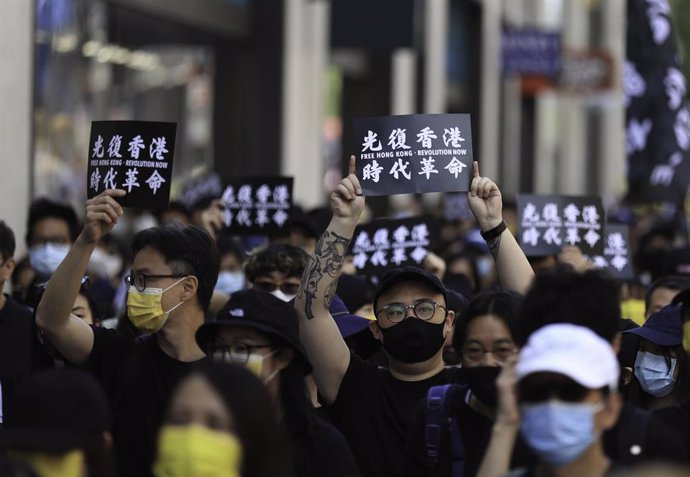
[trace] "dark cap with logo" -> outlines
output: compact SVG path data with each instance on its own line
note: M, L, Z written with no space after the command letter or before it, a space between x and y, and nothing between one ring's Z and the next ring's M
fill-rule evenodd
M378 311L377 301L380 295L395 285L402 282L409 281L425 284L444 296L444 305L447 306L448 298L446 289L441 281L436 275L416 267L410 266L404 266L388 271L382 279L373 297L374 312Z
M238 326L250 328L266 336L277 344L283 344L287 345L295 350L297 358L301 360L306 375L313 370L299 337L298 315L292 303L285 302L267 292L254 289L250 289L233 293L230 299L217 315L216 321L206 323L200 327L196 334L196 341L201 348L206 351L215 343L215 339L219 329L230 326Z

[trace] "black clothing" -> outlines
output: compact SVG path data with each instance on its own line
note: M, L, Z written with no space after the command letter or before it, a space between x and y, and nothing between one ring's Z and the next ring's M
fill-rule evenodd
M363 475L393 476L402 475L405 444L411 424L414 410L431 386L455 382L458 373L458 368L446 368L431 378L415 382L405 382L393 378L388 369L378 367L361 359L355 355L351 355L350 362L338 392L335 402L327 408L335 424L347 440Z
M682 446L681 438L674 429L668 426L653 414L629 403L624 403L615 426L603 435L604 452L617 466L627 467L652 459L666 460L673 462L688 462L688 450ZM686 436L688 427L684 429Z
M683 447L686 453L686 456L690 462L690 396L674 405L653 411L653 415L669 427L677 431L679 442Z
M465 452L464 477L473 477L477 472L491 437L494 421L479 413L469 406L471 392L468 388L457 410L457 421ZM405 475L427 475L425 444L425 414L426 404L424 400L418 405L415 415L405 454ZM521 467L536 464L537 460L519 433L511 459L511 468ZM443 432L441 438L441 445L439 451L437 474L439 476L451 476L451 444L450 437L447 432Z
M313 415L309 420L308 431L297 437L293 436L292 440L294 464L294 473L295 477L306 476L320 477L324 476L337 477L358 477L360 473L353 456L345 439L337 429L323 420Z
M187 363L178 361L165 354L158 344L157 334L141 336L137 338L127 337L114 330L93 327L94 335L93 349L85 366L101 380L112 403L114 420L113 432L119 475L128 476L143 476L152 475L151 469L155 455L156 438L169 398L178 379L203 362L205 359Z
M11 408L12 395L18 383L23 379L38 370L52 367L52 360L44 353L38 338L37 330L31 309L18 303L9 296L5 295L6 301L0 312L0 385L2 389L0 412L0 419L3 414L3 409Z

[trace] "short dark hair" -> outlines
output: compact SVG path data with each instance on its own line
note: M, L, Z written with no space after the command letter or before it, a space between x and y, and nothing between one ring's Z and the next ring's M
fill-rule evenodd
M497 317L505 324L509 331L513 340L517 342L518 323L519 313L522 302L522 296L515 292L504 290L495 290L482 292L472 297L467 304L464 313L456 323L453 338L453 345L457 351L461 349L467 337L467 330L470 322L479 317L490 314Z
M27 230L25 239L27 246L30 245L33 233L33 226L39 221L46 218L55 218L63 220L67 223L69 230L71 240L74 241L78 233L79 221L75 212L71 206L59 203L46 198L40 198L33 201L30 206L27 224Z
M646 288L644 296L645 306L646 311L649 307L652 293L657 289L662 288L681 291L690 288L690 276L676 275L666 275L654 281Z
M13 257L14 255L16 245L15 241L15 237L13 232L11 228L2 220L0 220L0 253L2 257L3 262L8 259Z
M133 256L145 247L150 246L162 254L165 258L165 263L171 267L173 273L194 275L199 283L197 291L197 300L203 311L207 311L218 276L220 265L220 257L216 246L208 233L200 227L173 223L146 229L139 232L133 237L132 248Z
M584 273L578 273L566 266L560 266L537 275L524 300L519 322L518 341L522 346L533 332L549 324L560 323L569 323L586 327L607 341L612 342L617 334L619 320L621 315L617 288L615 280L605 272L597 270L590 270Z
M246 259L246 255L244 251L241 246L235 238L225 233L220 232L217 237L217 246L221 257L229 254L233 255L237 258L240 263L244 263Z
M257 277L263 275L276 271L283 273L288 277L301 277L304 270L309 262L309 256L305 251L300 248L286 244L276 243L269 246L251 257L248 262L245 269L245 275L250 282L254 282Z

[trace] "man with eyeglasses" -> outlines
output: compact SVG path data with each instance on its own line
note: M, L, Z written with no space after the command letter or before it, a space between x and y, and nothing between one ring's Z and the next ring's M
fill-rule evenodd
M245 268L245 273L247 280L253 288L270 293L283 301L288 302L294 298L299 288L303 272L309 260L307 253L301 249L287 244L275 243L251 256Z
M442 357L444 340L451 329L456 314L448 308L447 293L439 278L420 269L410 267L394 269L384 277L374 295L373 307L376 320L370 324L370 331L381 343L389 359L389 368L379 368L350 353L328 311L350 242L365 205L353 156L350 161L350 174L335 187L330 198L333 218L316 247L315 258L305 271L295 305L300 317L300 335L314 366L314 377L322 400L328 405L330 416L349 442L363 475L397 476L403 474L404 449L414 410L431 386L457 381L458 368L445 368ZM473 168L473 179L468 200L497 264L497 270L504 286L523 293L534 275L524 255L503 221L501 195L495 183L480 175L476 162Z
M71 313L89 258L99 240L110 232L124 212L116 199L125 195L125 190L107 190L86 202L84 228L51 279L37 308L36 321L46 337L69 362L86 367L100 379L112 401L115 418L114 434L120 475L151 476L156 436L167 400L178 378L204 359L204 354L195 341L195 333L203 323L219 270L219 254L209 234L198 227L173 224L146 229L136 234L132 240L133 263L128 278L127 317L144 334L136 339L113 330L92 327Z

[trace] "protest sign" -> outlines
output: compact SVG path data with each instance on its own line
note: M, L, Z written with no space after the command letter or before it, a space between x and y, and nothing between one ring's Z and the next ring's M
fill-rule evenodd
M351 253L354 257L353 263L358 272L365 274L382 276L388 269L408 265L417 266L421 268L430 246L431 227L424 218L399 219L395 220L381 219L358 227L354 235L351 248Z
M471 180L473 158L470 119L469 114L410 115L362 118L353 120L353 132L355 144L357 174L365 195L370 196L409 193L457 191L468 191Z
M630 244L629 229L627 225L619 224L607 224L605 228L605 238L603 255L598 255L591 257L595 267L605 269L620 279L631 280L635 278L635 274L632 265L632 259L630 253L631 248Z
M556 77L560 71L561 49L561 36L559 32L541 30L534 28L506 28L502 34L502 69L505 74L534 75L542 75L548 77Z
M554 255L559 253L562 247L568 245L574 245L579 247L586 256L602 255L604 246L603 235L603 225L605 221L605 214L600 197L592 196L575 197L571 196L518 194L517 198L518 216L520 226L519 239L522 248L527 256L535 256Z
M92 123L87 174L87 195L90 199L107 189L123 189L127 191L126 195L116 199L123 206L150 209L164 209L168 207L176 133L176 124L167 122L129 121L97 121Z
M282 233L288 230L289 213L292 205L292 197L293 177L270 177L258 178L237 179L227 185L222 195L223 215L224 226L229 233L240 234L260 234L265 235Z
M211 199L220 198L224 188L220 176L215 173L208 173L192 179L185 184L179 197L179 199L184 205L190 209L201 203L207 202Z

